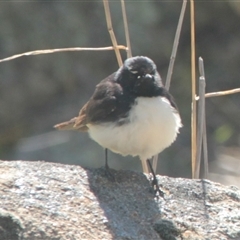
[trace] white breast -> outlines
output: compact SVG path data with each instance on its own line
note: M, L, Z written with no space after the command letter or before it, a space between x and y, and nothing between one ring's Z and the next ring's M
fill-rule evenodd
M135 104L132 108L129 114L127 123L120 126L114 124L106 123L99 125L88 124L90 137L102 146L102 147L107 148L114 152L118 153L125 156L127 155L138 156L142 159L147 159L160 152L171 144L175 140L180 127L181 127L181 120L179 115L166 98L162 97L154 97L150 98L142 97L138 97Z

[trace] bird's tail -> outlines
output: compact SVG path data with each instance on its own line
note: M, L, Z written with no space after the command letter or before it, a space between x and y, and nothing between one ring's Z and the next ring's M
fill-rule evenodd
M54 129L55 128L59 130L76 130L76 128L74 128L74 127L77 117L73 118L71 120L64 122L54 125Z
M57 124L53 127L56 128L58 130L77 130L82 132L86 132L88 131L88 127L84 124L75 124L77 123L77 119L79 118L75 117L71 119L71 120Z

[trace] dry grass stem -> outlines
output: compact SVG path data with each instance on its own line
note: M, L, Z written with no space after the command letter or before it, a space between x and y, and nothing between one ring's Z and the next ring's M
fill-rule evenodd
M201 75L204 79L205 83L204 91L204 95L202 96L204 100L204 104L203 123L203 143L202 141L203 147L203 156L204 162L203 160L204 166L203 171L204 169L203 178L208 178L209 167L208 166L208 156L207 139L206 122L206 117L205 100L206 95L205 92L206 82L204 66L204 62L202 58L200 56L199 61L199 69L200 77Z
M50 49L40 50L36 50L19 54L14 55L0 60L0 64L2 62L13 60L17 58L19 58L25 56L39 55L44 54L48 54L60 52L78 51L102 51L111 50L115 50L115 48L111 46L109 47L89 48L83 48L79 47L71 48ZM126 47L122 45L118 45L116 49L127 50L127 47Z
M234 89L223 91L208 93L205 94L205 98L214 97L222 96L238 93L240 93L240 88L235 88L237 89ZM194 99L199 100L199 96L195 96L197 97Z
M200 168L201 158L202 148L203 136L204 116L205 100L204 96L205 86L205 81L204 77L201 76L199 79L199 93L200 99L198 102L198 112L197 131L197 140L196 159L196 163L194 171L194 176L195 178L199 178L200 176Z
M185 13L186 6L187 4L187 0L183 0L182 6L180 14L177 28L174 41L173 46L172 52L169 65L167 76L165 86L168 91L170 87L170 85L171 79L173 71L174 64L177 52L180 35L182 27L184 17ZM157 168L158 159L158 155L155 155L153 158L153 163L152 165L155 172L156 172Z
M133 57L132 56L131 46L130 39L128 25L127 17L126 12L125 4L124 0L121 0L122 14L123 16L124 28L126 40L126 44L128 49L127 52L127 58Z
M204 167L204 171L203 178L207 179L209 174L207 173L209 173L208 160L208 154L207 139L206 123L206 112L204 115L204 121L203 125L204 123L203 130L203 151Z
M196 102L195 98L196 92L196 75L195 56L195 21L194 4L194 0L190 0L190 21L191 27L190 25L191 35L191 69L192 89L192 104L191 123L191 135L192 155L192 178L196 178L195 174L196 164L196 153L197 149L196 136L196 118L197 120L196 113Z
M182 6L179 19L177 28L174 41L172 52L169 65L166 81L165 86L168 91L170 87L170 85L171 79L173 71L174 64L176 57L179 41L181 31L184 17L185 13L186 6L187 4L187 0L183 0Z
M105 13L107 25L110 36L115 52L119 67L120 65L121 67L123 63L122 60L120 52L117 46L118 46L117 42L113 29L112 25L111 16L108 0L103 0L103 2Z
M205 84L205 79L204 72L203 59L201 58L199 58L199 69L200 73L199 82L199 93L200 99L198 102L198 111L197 138L197 144L196 161L196 165L194 170L194 174L195 178L199 178L200 176L200 169L201 159L202 147L203 139L205 111Z
M200 76L204 77L205 78L204 62L203 61L202 57L199 57L199 70Z

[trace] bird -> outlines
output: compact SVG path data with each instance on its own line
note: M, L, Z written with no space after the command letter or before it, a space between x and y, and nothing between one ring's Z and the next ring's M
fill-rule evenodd
M162 80L155 64L151 59L145 56L135 56L125 60L123 64L117 71L113 73L96 85L95 91L89 100L81 109L78 116L73 118L68 121L60 123L54 126L57 130L75 130L84 132L88 132L89 136L101 146L123 156L131 155L132 157L138 156L141 161L144 174L149 172L146 160L161 152L175 141L181 127L182 127L181 118L176 104L172 96L163 85ZM108 168L107 159L106 161L106 168Z

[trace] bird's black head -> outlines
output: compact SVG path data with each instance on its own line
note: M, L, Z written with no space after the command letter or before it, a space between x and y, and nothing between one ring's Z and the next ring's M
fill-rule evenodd
M125 90L137 96L150 97L157 96L159 95L159 91L162 86L160 75L157 71L155 63L147 57L141 56L136 56L138 57L133 57L126 60L123 65L118 71L116 75L116 81L118 81Z

